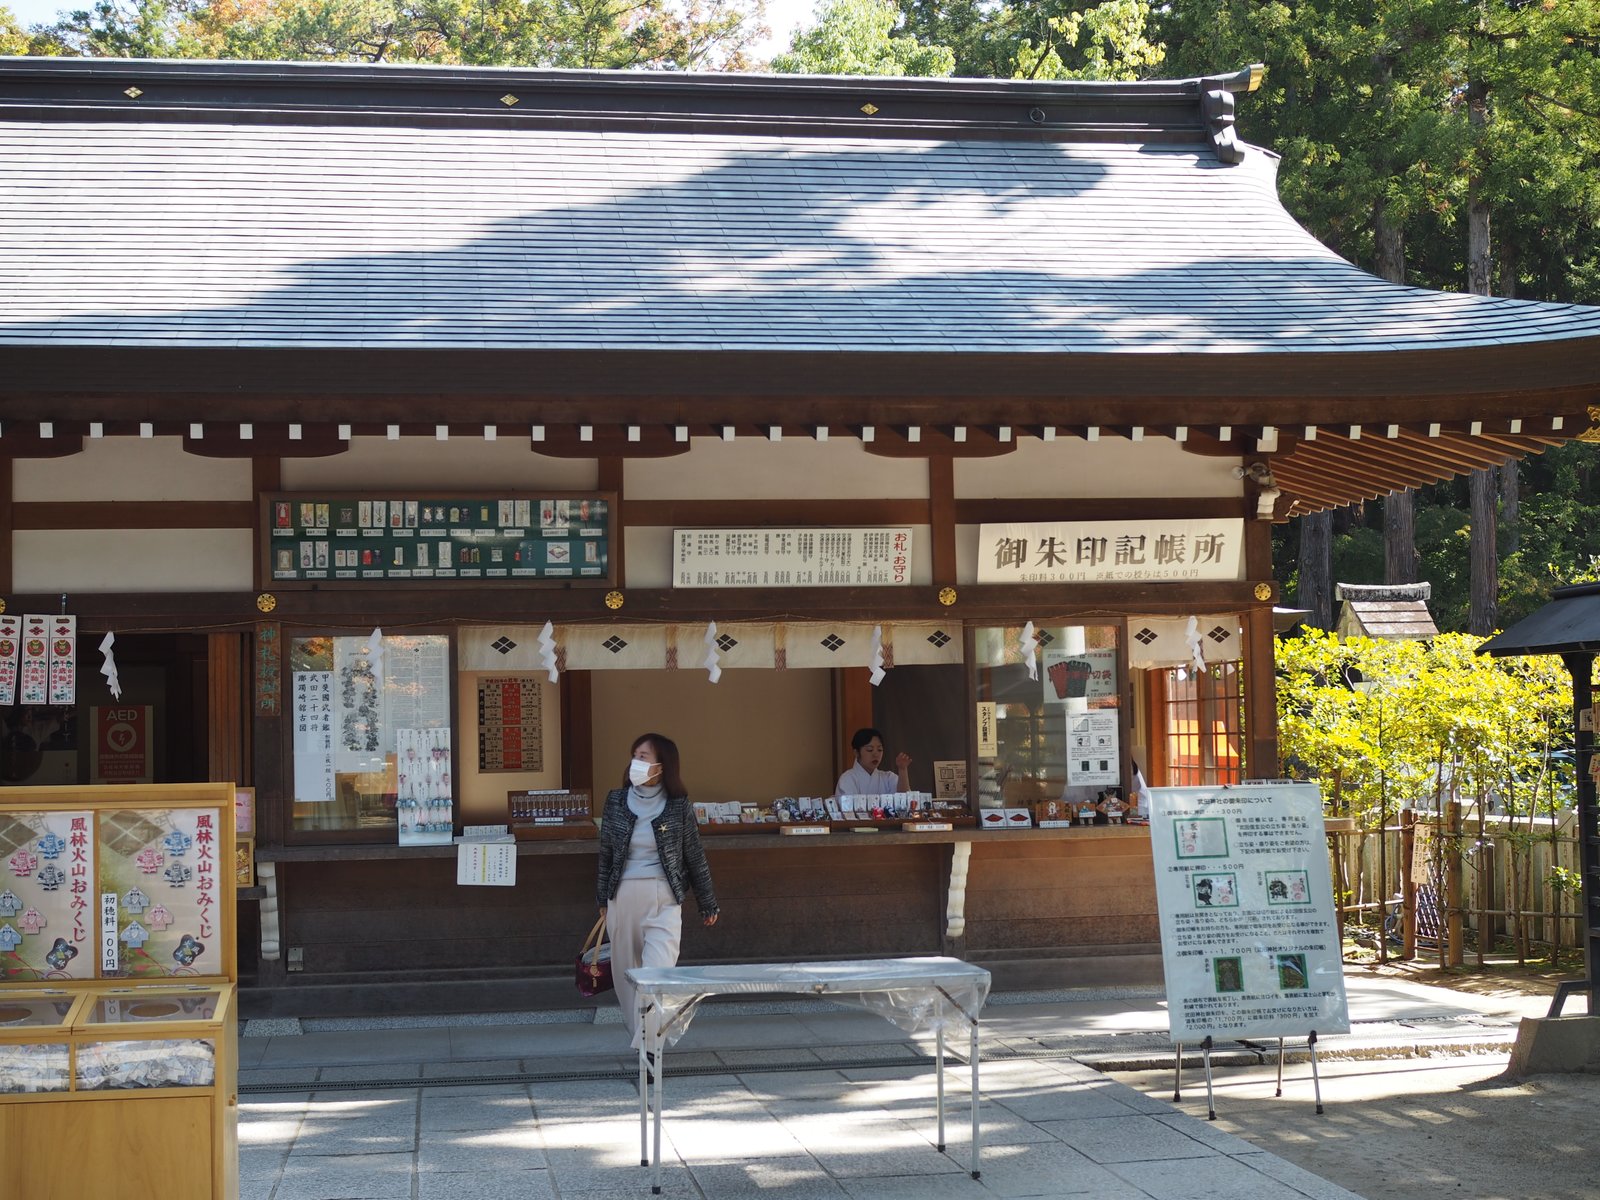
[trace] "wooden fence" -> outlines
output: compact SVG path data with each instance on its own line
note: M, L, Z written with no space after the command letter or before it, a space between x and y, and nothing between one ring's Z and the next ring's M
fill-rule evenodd
M1577 945L1579 897L1550 882L1554 867L1577 873L1579 856L1576 819L1570 811L1556 819L1500 816L1452 803L1443 815L1401 812L1384 831L1357 828L1349 817L1327 820L1334 891L1342 931L1350 924L1368 925L1383 957L1437 956L1443 965L1466 963L1470 944L1480 965L1499 937L1509 939L1519 961L1549 956L1557 945L1568 948ZM1383 938L1384 917L1390 917L1390 937Z

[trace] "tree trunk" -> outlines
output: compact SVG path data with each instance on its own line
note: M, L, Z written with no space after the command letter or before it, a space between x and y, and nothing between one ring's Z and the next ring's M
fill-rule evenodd
M1471 591L1468 632L1485 636L1495 631L1497 620L1498 564L1496 534L1496 504L1498 491L1495 468L1474 470L1469 474Z
M1466 267L1468 292L1484 296L1491 295L1492 261L1490 238L1490 214L1480 162L1476 166L1468 191L1467 228L1468 242ZM1467 95L1469 125L1480 155L1489 116L1487 102L1488 86L1480 80L1473 80L1468 84Z
M1497 621L1498 567L1496 500L1499 489L1494 467L1470 472L1469 481L1471 511L1469 632L1485 635L1494 631ZM1490 242L1490 213L1479 161L1469 185L1468 206L1467 291L1484 296L1491 295L1492 256ZM1483 151L1483 134L1489 119L1488 86L1480 79L1471 79L1467 88L1468 121L1480 156Z
M1419 575L1418 555L1415 546L1415 491L1408 490L1389 494L1384 501L1383 516L1384 526L1385 570L1384 582L1391 585L1417 582Z
M1374 225L1375 259L1376 274L1392 283L1403 284L1405 280L1404 257L1404 230L1402 225L1390 219L1387 201L1381 198L1374 205L1373 221Z
M1504 550L1508 555L1516 553L1520 548L1520 528L1519 461L1512 460L1499 467L1500 523L1504 531Z
M1298 572L1297 606L1308 611L1305 624L1325 630L1333 628L1333 608L1331 555L1333 518L1331 510L1324 510L1300 518L1300 552Z
M1385 584L1417 583L1419 572L1418 557L1415 546L1415 492L1409 490L1391 493L1384 500L1384 522ZM1376 274L1390 282L1403 285L1405 281L1403 226L1391 219L1386 199L1381 198L1374 204L1373 219Z

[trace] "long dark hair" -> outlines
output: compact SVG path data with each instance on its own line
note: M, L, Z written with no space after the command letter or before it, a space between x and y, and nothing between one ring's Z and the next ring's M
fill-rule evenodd
M661 783L670 799L685 799L687 794L680 772L680 755L677 745L671 739L656 733L645 733L634 739L629 751L630 761L639 747L647 742L652 745L661 768ZM624 768L621 786L625 789L631 786L628 769Z

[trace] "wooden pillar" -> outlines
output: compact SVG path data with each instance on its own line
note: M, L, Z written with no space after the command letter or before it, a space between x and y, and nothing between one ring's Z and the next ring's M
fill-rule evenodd
M0 457L0 595L8 594L14 590L14 535L15 525L14 502L14 460L7 457Z
M953 459L946 457L931 457L928 461L929 516L931 531L931 578L934 587L954 586L957 582L955 501L953 475Z
M256 502L257 512L253 536L253 551L252 574L257 591L270 587L270 574L264 573L262 565L266 551L263 540L269 536L260 517L260 503L262 495L280 490L282 485L281 460L274 458L255 458L251 460L253 496Z
M1267 604L1248 610L1244 616L1245 649L1244 660L1244 702L1247 739L1245 777L1272 778L1280 775L1275 690L1275 640L1271 608Z
M207 779L214 782L230 782L241 785L250 784L247 724L245 719L247 675L243 668L243 636L233 632L208 634L206 682L207 702Z
M1416 919L1417 887L1414 881L1413 866L1416 852L1415 841L1415 814L1413 809L1403 809L1400 815L1402 835L1401 847L1403 934L1403 945L1400 957L1408 960L1416 958L1416 942L1417 938Z
M868 672L864 668L844 669L833 670L834 684L835 740L839 764L838 774L848 769L856 761L849 745L850 739L857 729L873 726L873 692Z
M1445 872L1446 937L1448 952L1446 966L1461 966L1464 961L1464 874L1461 844L1463 829L1461 804L1453 800L1447 805Z
M615 531L615 536L609 550L613 575L618 588L626 588L625 557L626 525L626 508L624 496L625 472L625 459L620 456L609 456L598 459L598 491L615 493L612 527Z
M574 670L563 673L560 680L561 732L564 786L573 791L589 791L592 805L599 806L604 800L604 794L597 795L594 787L593 756L592 678L590 672Z

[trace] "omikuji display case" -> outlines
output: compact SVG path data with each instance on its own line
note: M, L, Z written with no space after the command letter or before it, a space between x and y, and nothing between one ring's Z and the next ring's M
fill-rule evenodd
M237 1195L237 1062L233 799L231 784L12 789L0 794L0 1154L9 1184L30 1200L201 1198L230 1200Z

